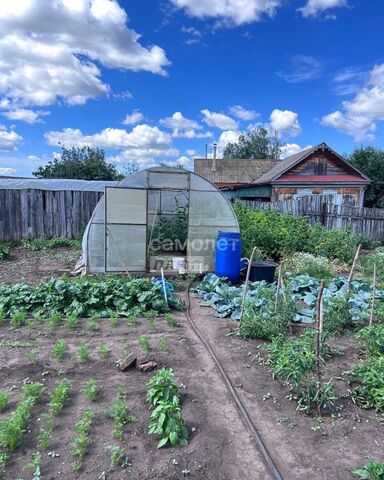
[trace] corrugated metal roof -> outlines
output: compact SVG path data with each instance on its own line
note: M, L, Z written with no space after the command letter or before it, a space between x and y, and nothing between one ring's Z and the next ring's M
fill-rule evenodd
M237 183L241 184L246 183L253 183L262 175L276 165L277 160L271 159L226 159L218 158L216 161L216 171L212 171L213 159L198 158L194 158L194 172L205 178L212 183L217 184Z
M298 163L303 160L310 155L320 148L327 149L335 155L350 167L363 178L369 181L369 178L348 162L342 157L330 148L326 143L322 142L316 146L306 149L283 160L278 162L275 166L259 178L253 183L258 184L270 183L274 180L276 180L283 174Z
M114 181L92 181L68 179L36 179L32 178L28 179L8 178L0 178L0 189L15 190L33 189L40 190L61 191L65 190L72 191L87 191L104 192L105 187L117 185L120 182Z

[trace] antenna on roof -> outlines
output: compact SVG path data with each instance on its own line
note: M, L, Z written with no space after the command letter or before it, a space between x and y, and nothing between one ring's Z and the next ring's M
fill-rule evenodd
M208 157L208 145L206 142L205 147L205 159L209 158Z
M212 168L212 172L216 172L217 170L216 166L217 152L217 143L214 143L213 146L213 157Z

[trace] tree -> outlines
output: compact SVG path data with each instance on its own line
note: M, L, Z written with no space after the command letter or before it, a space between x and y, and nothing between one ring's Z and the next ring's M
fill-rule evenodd
M62 150L61 157L49 162L44 166L41 166L33 172L33 175L39 178L53 178L72 179L95 180L121 180L123 177L117 170L115 166L107 162L105 158L105 153L103 149L95 148L89 146L68 148L62 145Z
M258 127L247 133L240 135L237 142L228 143L224 150L223 158L257 159L264 159L268 158L273 159L280 159L281 149L283 145L276 133L272 136L268 131L268 130L262 127Z
M384 208L384 151L375 148L371 146L366 147L360 147L354 150L348 158L351 164L357 168L370 178L372 181L371 185L367 188L365 196L365 205L368 207L375 207Z

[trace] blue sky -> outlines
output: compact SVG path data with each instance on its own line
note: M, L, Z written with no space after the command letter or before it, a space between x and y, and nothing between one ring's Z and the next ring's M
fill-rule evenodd
M221 152L227 141L235 140L240 133L260 125L278 133L287 145L284 156L323 141L341 153L348 153L361 144L370 144L382 148L384 109L384 46L382 28L384 4L381 0L185 0L14 0L0 10L0 174L29 175L38 166L52 159L60 150L59 143L69 145L94 145L105 149L109 158L124 172L124 165L135 163L143 168L163 161L191 165L193 156L203 156L206 144L218 142Z

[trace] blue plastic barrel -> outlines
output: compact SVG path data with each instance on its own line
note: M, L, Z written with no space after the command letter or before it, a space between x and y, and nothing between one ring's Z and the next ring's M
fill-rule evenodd
M220 277L227 277L232 282L238 282L240 275L241 246L241 236L239 232L227 232L219 231L217 235L216 250L216 275Z

